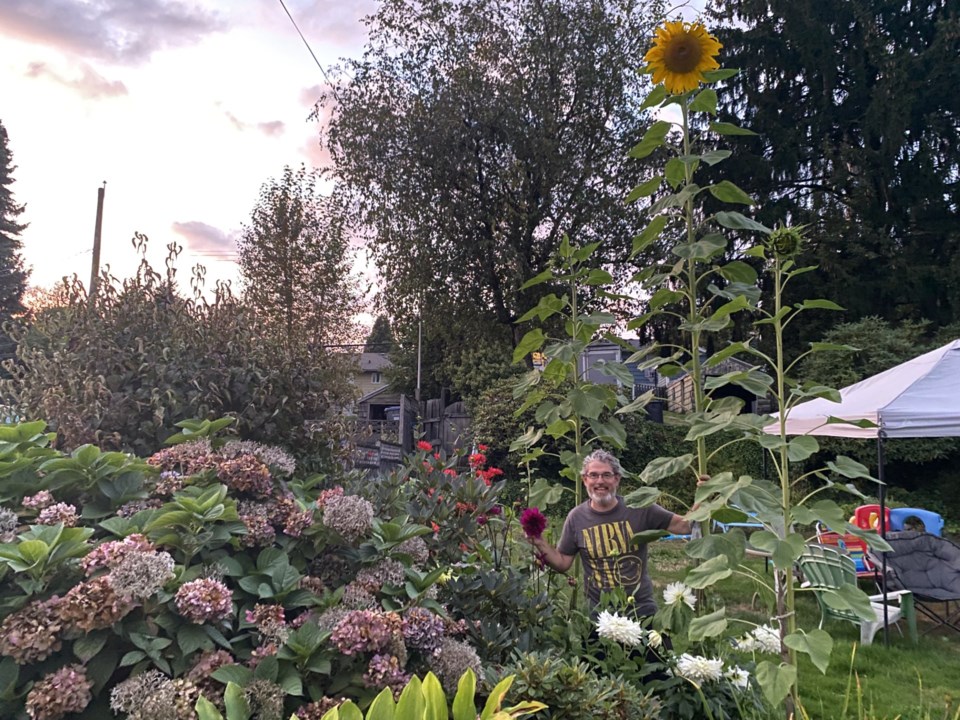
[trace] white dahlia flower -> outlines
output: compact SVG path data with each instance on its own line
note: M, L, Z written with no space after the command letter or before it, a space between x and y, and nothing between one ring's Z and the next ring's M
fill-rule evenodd
M621 616L617 613L611 613L603 610L599 615L597 621L597 630L600 637L616 641L628 646L636 646L642 643L644 633L644 629L639 623Z
M664 589L663 594L664 601L667 605L672 606L684 602L691 610L695 609L696 602L696 598L691 588L687 587L684 583L678 581L671 583Z

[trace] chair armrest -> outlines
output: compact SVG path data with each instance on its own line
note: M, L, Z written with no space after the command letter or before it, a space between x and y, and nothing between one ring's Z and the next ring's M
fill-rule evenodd
M890 591L886 594L887 600L895 600L902 605L904 595L905 596L912 596L912 591L906 590L898 590L896 591ZM869 598L873 603L877 601L882 602L885 596L882 594L870 595Z

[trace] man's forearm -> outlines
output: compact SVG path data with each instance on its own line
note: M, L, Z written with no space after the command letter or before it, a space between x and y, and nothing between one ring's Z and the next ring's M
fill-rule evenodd
M541 537L532 540L533 545L539 552L545 564L554 570L559 572L564 573L569 569L572 563L572 558L563 554L555 547Z

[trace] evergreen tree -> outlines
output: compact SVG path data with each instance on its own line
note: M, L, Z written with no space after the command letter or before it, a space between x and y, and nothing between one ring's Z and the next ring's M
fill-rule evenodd
M15 202L11 188L14 181L13 172L16 168L12 163L12 155L8 146L8 133L0 120L0 360L6 359L12 356L14 350L13 343L3 329L3 324L24 311L23 298L29 273L25 268L21 255L22 243L19 236L26 226L17 222L17 217L24 211L24 206Z
M876 313L890 320L926 318L941 326L960 317L960 180L960 93L955 92L960 83L960 17L954 0L713 0L710 12L723 45L724 65L743 69L720 94L722 113L733 114L760 137L738 139L736 166L723 165L723 175L763 200L759 218L767 223L809 224L808 256L803 259L820 267L796 284L797 296L829 297L847 308L848 321ZM806 340L816 339L817 333L808 327Z
M389 353L395 348L395 341L389 320L385 315L378 315L365 342L364 348L364 352Z

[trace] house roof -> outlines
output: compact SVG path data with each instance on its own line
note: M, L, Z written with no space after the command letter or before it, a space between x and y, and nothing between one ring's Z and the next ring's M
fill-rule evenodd
M393 366L387 354L383 353L363 352L360 357L360 368L361 372L373 372L380 371Z

